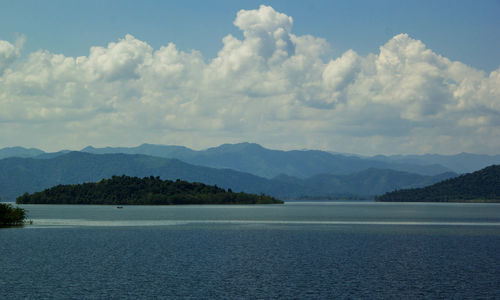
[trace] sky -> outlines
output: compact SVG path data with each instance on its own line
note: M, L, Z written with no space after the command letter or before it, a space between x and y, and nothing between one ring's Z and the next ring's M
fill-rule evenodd
M0 147L22 146L54 151L65 149L77 150L87 146L135 146L145 143L187 146L198 150L226 143L254 142L273 149L317 149L366 155L385 154L452 154L465 152L500 155L500 1L424 1L94 1L12 1L0 0Z

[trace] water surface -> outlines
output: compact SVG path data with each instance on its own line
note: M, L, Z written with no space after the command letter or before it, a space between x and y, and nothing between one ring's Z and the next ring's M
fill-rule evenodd
M123 210L112 206L24 205L35 224L21 228L0 229L0 263L2 267L0 278L0 299L37 298L95 298L99 299L120 298L217 299L319 299L364 298L368 299L413 298L477 298L494 299L500 297L500 204L443 204L413 203L407 204L363 202L355 203L288 203L284 205L194 206L124 206Z

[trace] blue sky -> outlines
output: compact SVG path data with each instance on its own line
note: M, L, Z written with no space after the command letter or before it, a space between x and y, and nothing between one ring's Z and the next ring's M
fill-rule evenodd
M104 46L128 33L147 42L155 48L174 42L180 50L198 49L208 58L215 57L221 46L221 39L229 33L238 36L242 34L232 24L235 14L241 9L255 9L261 4L269 4L275 9L294 18L294 32L299 35L308 34L324 38L330 43L336 56L351 48L361 54L377 52L379 46L398 33L407 33L414 38L421 40L437 53L486 71L491 71L500 66L500 1L485 0L479 1L462 0L376 1L196 1L135 1L131 0L81 1L52 0L48 1L4 1L0 13L0 37L12 41L19 35L25 35L27 39L23 53L42 49L71 56L87 55L90 47L96 45Z
M38 147L46 150L79 149L88 146L134 146L142 143L177 144L199 149L221 144L247 141L259 143L271 148L292 149L310 148L364 154L421 153L450 153L467 152L499 154L500 143L500 1L126 1L53 1L0 1L0 147L15 146Z

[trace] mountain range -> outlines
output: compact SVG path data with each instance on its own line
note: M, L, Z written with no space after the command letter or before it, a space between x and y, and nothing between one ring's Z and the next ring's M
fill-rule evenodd
M357 197L368 198L398 189L424 187L445 179L454 177L461 173L472 172L493 164L500 164L500 155L493 156L463 153L455 155L403 155L362 157L357 155L341 154L315 150L299 150L285 151L268 149L253 143L241 143L237 144L226 144L203 150L195 150L181 146L143 144L136 147L114 147L96 148L89 146L79 151L62 150L51 154L35 148L12 147L0 149L0 196L5 200L11 200L25 192L34 192L60 184L69 184L95 181L115 175L143 176L159 176L163 179L180 179L199 182L251 193L263 193L282 198L313 197Z
M124 153L129 154L141 154L167 158L175 158L191 164L217 168L227 168L256 175L270 179L282 174L300 178L307 178L319 174L327 174L344 175L365 170L369 168L390 169L426 175L437 175L451 170L437 164L408 164L404 162L394 162L377 160L350 155L333 154L328 152L315 150L297 150L287 151L267 149L257 144L249 143L240 143L238 144L226 144L204 150L197 151L181 146L168 146L144 144L138 147L126 148L100 148L86 147L80 151L96 154Z
M0 197L5 200L13 200L24 193L30 193L38 191L60 184L76 184L86 182L93 182L116 175L124 175L141 177L152 176L159 176L163 179L181 179L193 182L200 182L225 188L230 188L236 192L242 191L250 193L263 193L281 198L290 198L306 196L314 197L356 195L368 198L394 189L425 186L457 175L453 173L446 173L434 176L422 175L387 169L377 169L371 168L345 175L325 174L319 174L306 178L300 178L287 175L281 175L271 179L247 173L225 168L215 168L193 165L179 160L139 154L94 154L83 152L67 152L46 159L36 158L25 158L15 157L0 159Z
M86 147L80 151L95 154L110 154L114 153L133 154L139 154L167 158L175 158L191 164L216 168L227 168L267 178L273 178L280 175L286 175L301 178L307 178L319 174L328 174L345 175L371 168L384 169L389 169L424 175L436 175L446 172L467 173L472 172L493 164L500 164L500 155L493 156L476 154L462 153L455 155L439 155L435 154L415 155L394 155L388 156L378 155L369 157L347 154L341 154L315 150L299 150L285 151L268 149L253 143L240 143L238 144L224 144L217 147L200 150L195 150L182 146L142 144L136 147L115 147L95 148L91 146ZM34 148L11 147L0 149L0 159L11 157L51 158L65 154L71 151L66 150L50 153Z
M8 147L0 149L0 159L11 157L36 157L45 153L45 152L39 149L34 148L14 147Z

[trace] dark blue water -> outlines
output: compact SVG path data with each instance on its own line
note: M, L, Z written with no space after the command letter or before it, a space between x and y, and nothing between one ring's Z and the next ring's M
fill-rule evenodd
M244 207L125 207L122 211L112 207L45 206L29 207L35 225L0 230L0 299L95 299L125 298L140 299L152 298L173 299L325 299L354 298L376 299L427 298L500 298L500 206L448 206L442 222L436 215L443 206L384 206L372 204L329 204ZM406 223L401 216L412 209L414 217ZM433 211L434 218L425 217L425 211ZM322 212L316 221L314 217L316 211ZM488 211L482 218L479 213L483 210ZM455 218L449 215L450 210L455 212Z

